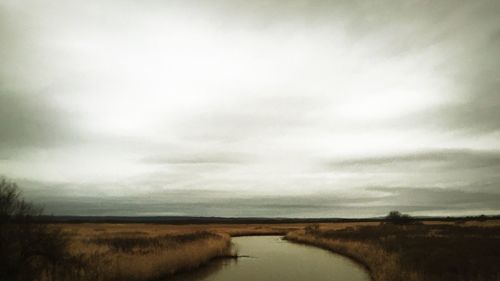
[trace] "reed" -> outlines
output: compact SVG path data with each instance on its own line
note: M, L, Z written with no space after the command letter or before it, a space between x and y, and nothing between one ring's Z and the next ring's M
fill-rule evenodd
M349 257L363 265L368 269L374 281L398 281L402 280L419 281L446 281L450 280L487 281L500 281L500 270L497 265L500 264L500 227L491 224L464 226L460 226L449 224L422 224L401 226L394 225L362 226L331 230L319 228L307 228L303 230L288 233L286 238L291 241L313 245L333 251Z
M195 268L217 257L233 255L229 235L209 232L191 232L162 235L153 235L140 232L126 232L109 234L105 231L98 235L92 236L82 236L74 232L70 245L70 253L76 262L66 266L66 272L57 274L46 274L43 279L47 281L60 280L74 280L115 281L156 280L167 277L181 271Z

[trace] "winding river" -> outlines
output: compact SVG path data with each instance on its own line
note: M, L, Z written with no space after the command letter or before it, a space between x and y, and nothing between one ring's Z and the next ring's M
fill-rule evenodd
M219 260L191 273L183 274L176 277L174 281L327 281L369 281L370 278L366 270L347 258L315 247L297 244L282 240L281 236L247 236L233 238L232 240L240 255L245 256L235 260Z

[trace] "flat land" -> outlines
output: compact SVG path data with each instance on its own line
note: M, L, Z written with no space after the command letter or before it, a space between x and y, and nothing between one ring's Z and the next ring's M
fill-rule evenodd
M232 250L230 240L231 236L254 235L285 235L289 240L321 247L346 255L356 260L367 268L375 281L419 280L500 280L500 270L497 265L500 264L500 220L483 221L451 222L430 221L415 225L389 225L378 222L306 223L252 224L193 224L178 225L146 223L94 223L56 224L54 228L61 228L67 235L73 262L70 273L65 269L66 280L92 280L96 281L121 280L157 280L176 273L198 267L215 258L234 258L238 255ZM55 280L53 276L59 276L56 280L65 280L55 273L48 272L45 280Z
M286 237L289 240L321 247L348 256L362 264L369 270L373 280L378 281L397 281L401 280L420 281L444 281L453 280L484 281L488 280L495 281L500 281L500 221L479 222L475 221L454 223L433 221L424 223L404 225L385 224L338 228L327 225L321 226L309 227L303 230L289 232Z
M308 224L303 223L257 224L195 224L177 225L142 223L80 223L76 224L55 224L53 228L61 228L67 235L74 266L69 274L67 265L64 271L68 280L91 280L95 281L122 280L156 280L183 271L195 268L215 258L226 257L237 257L231 248L230 238L235 236L252 235L285 235L290 232L304 229ZM335 224L323 224L324 228L333 229L373 224L371 223L339 223ZM62 280L61 274L48 272L47 280Z

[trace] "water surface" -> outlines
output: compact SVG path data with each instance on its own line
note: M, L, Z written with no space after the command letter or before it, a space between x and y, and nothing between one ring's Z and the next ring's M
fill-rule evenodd
M233 260L219 260L189 274L184 274L175 278L175 281L327 281L370 281L369 275L362 267L345 257L315 247L297 244L282 240L280 236L248 236L233 238L232 240L238 250L238 254L248 256Z

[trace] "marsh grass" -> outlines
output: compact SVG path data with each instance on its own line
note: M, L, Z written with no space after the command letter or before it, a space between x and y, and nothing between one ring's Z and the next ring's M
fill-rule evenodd
M42 280L47 281L61 280L102 281L108 281L161 280L180 272L195 268L215 258L222 257L233 257L237 255L231 247L230 236L253 235L283 235L290 231L302 229L303 224L257 225L236 224L194 225L129 224L107 224L85 223L83 224L73 224L53 225L54 229L62 229L68 238L69 256L73 262L64 266L64 270L47 271Z
M71 280L81 280L110 281L119 280L124 281L143 280L157 280L181 271L197 267L216 257L234 255L231 251L230 236L223 234L202 231L156 235L142 232L121 232L109 233L105 231L96 231L96 236L82 236L78 233L73 233L70 250L73 257L78 257L79 264L74 264L71 268ZM61 280L61 276L47 275L44 280Z
M435 224L431 225L409 225L403 226L387 225L371 226L348 227L343 229L329 230L318 229L314 230L293 232L288 234L287 238L292 241L306 243L329 249L351 257L367 267L375 281L420 280L432 281L463 280L500 280L500 226L487 227L479 226L460 226L448 224L444 225Z
M90 243L103 246L107 246L111 251L131 253L137 251L141 252L154 251L159 248L173 248L181 246L184 244L205 239L217 239L220 235L214 233L203 231L198 232L181 234L168 234L155 237L141 236L144 234L134 235L126 232L124 236L103 237L99 237L87 240Z

